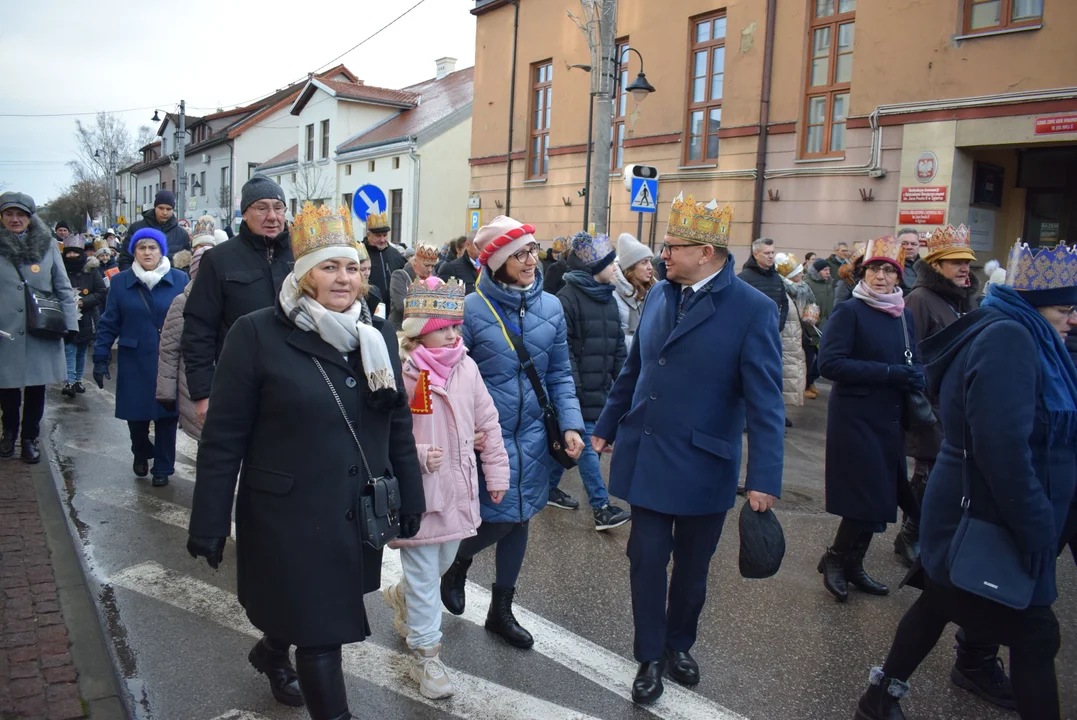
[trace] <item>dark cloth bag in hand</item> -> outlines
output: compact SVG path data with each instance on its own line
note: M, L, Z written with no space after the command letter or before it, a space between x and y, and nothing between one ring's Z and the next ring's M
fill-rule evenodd
M26 317L26 331L32 336L48 339L61 339L66 337L68 333L61 299L56 293L35 288L27 282L17 264L15 268L22 282L25 295Z
M532 386L539 404L543 411L543 422L545 426L549 455L566 470L577 466L577 461L567 454L563 440L563 434L559 424L559 417L556 409L546 394L543 385L532 360L523 343L522 338L516 337L513 344L522 366Z
M777 573L781 565L786 548L783 530L774 512L769 509L764 512L757 512L751 509L750 502L745 502L742 507L739 518L740 545L739 558L739 568L742 576L751 579L762 579L771 577Z
M901 425L904 430L909 431L934 427L937 421L931 404L923 391L908 389L904 391L901 412ZM908 331L904 313L902 313L901 317L905 350L905 365L911 368L913 356L910 345Z

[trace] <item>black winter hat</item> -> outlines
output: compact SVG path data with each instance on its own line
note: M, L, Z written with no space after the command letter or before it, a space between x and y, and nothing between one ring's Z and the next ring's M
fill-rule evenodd
M162 205L166 205L175 209L176 201L174 193L170 190L162 189L156 193L154 201L154 207Z
M61 220L55 226L54 230L58 230L62 228L67 230L70 232L71 229L69 225L66 221Z
M739 567L742 576L750 579L762 579L770 577L778 572L786 549L784 534L781 526L773 511L769 509L762 513L752 510L749 502L744 502L739 518L740 544Z
M830 266L826 259L818 258L813 261L812 268L817 272L821 272L825 268Z

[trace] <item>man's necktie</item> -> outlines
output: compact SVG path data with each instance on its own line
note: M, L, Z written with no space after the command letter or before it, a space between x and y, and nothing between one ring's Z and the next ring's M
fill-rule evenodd
M677 314L677 323L684 319L683 318L687 310L690 301L695 291L692 287L685 287L682 291L680 302Z

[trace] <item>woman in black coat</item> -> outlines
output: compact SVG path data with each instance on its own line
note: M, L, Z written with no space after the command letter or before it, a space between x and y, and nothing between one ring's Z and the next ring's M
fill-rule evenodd
M843 518L833 543L819 562L818 571L823 574L824 586L842 603L848 598L847 582L868 594L885 595L889 589L866 574L862 564L874 533L884 531L886 524L895 522L900 490L908 488L903 429L899 421L904 393L924 388L924 375L916 354L911 313L905 308L899 284L903 263L903 251L895 238L885 237L869 242L850 301L837 305L829 318L819 355L820 374L834 382L829 403L826 442L826 510ZM915 502L903 502L903 507L919 516Z
M239 478L235 520L239 600L253 625L266 633L248 656L255 668L269 675L274 695L283 703L306 706L313 720L350 719L341 666L341 645L362 641L370 634L362 596L379 588L382 552L362 543L358 501L361 490L371 479L393 474L400 482L400 537L414 536L425 508L423 487L401 375L396 336L384 320L364 325L359 297L365 287L350 230L331 232L344 226L349 216L322 218L308 205L297 219L292 239L296 266L282 286L277 305L241 317L229 332L215 373L207 418L200 443L188 548L193 556L203 555L214 568L222 560L225 538L230 534L233 491ZM295 671L288 658L288 646L297 645ZM335 398L352 423L361 451Z
M65 397L74 398L76 394L85 393L85 388L82 382L87 351L94 342L101 313L107 297L107 290L99 262L94 256L85 254L79 246L65 246L63 257L66 271L74 293L79 314L79 329L69 333L65 340L65 353L67 361L67 380L61 392Z

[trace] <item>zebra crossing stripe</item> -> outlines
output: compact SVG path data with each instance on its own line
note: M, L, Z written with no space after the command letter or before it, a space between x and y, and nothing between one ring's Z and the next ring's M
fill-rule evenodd
M536 718L547 720L599 720L591 716L454 669L449 669L457 692L452 698L436 701L427 699L419 693L417 685L408 675L409 656L367 641L343 647L343 669L348 674L459 718L502 718L506 720L530 720ZM260 637L262 633L252 626L233 594L189 576L167 569L155 562L148 562L126 568L110 576L112 584L185 611L251 637ZM241 716L237 719L254 720L255 716Z

